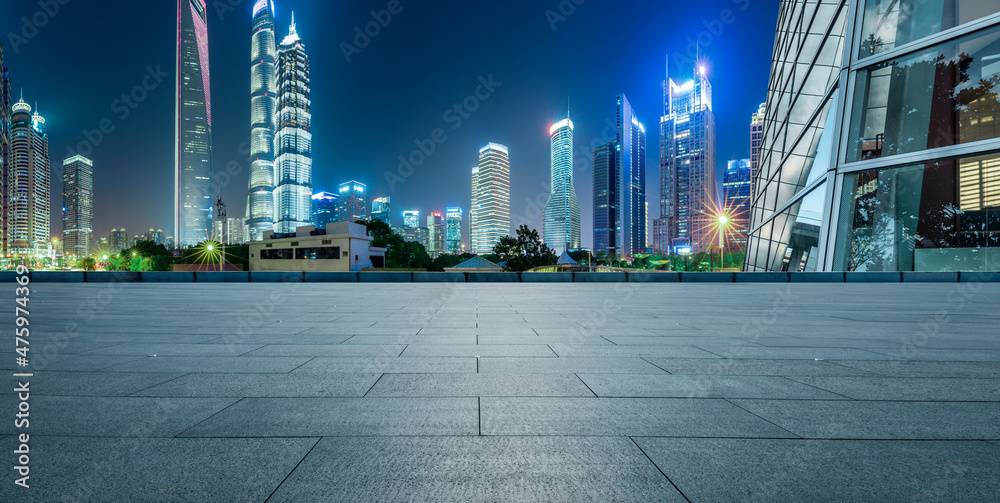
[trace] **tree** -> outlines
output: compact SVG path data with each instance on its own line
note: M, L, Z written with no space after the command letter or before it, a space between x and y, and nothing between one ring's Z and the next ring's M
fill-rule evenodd
M521 272L537 267L557 264L557 258L553 250L544 243L536 230L529 228L525 225L521 225L516 232L517 238L509 236L502 237L493 249L494 254L504 263L505 270Z
M361 224L365 225L369 236L373 237L372 246L386 248L385 263L386 268L401 269L431 269L431 259L423 245L416 242L406 242L386 223L378 219L373 219L368 221L357 221Z
M94 271L97 265L96 260L92 257L84 257L78 261L77 266L86 271Z

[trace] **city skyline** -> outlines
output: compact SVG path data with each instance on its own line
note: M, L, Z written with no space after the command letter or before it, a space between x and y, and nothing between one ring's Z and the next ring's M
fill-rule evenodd
M384 31L348 63L340 44L353 44L354 27L371 21L370 11L385 8L376 2L334 5L285 0L274 3L278 18L287 21L295 9L300 31L310 42L314 81L330 91L314 105L314 114L330 122L318 125L314 190L331 190L339 181L354 178L369 184L372 196L393 196L404 206L442 209L450 205L469 206L463 166L475 163L474 148L494 139L512 146L525 161L512 189L512 225L523 223L541 230L541 202L532 207L548 177L547 128L563 116L566 96L573 97L577 143L575 155L577 193L590 193L590 154L595 140L602 141L611 115L602 104L618 93L627 92L639 115L652 123L656 115L663 54L688 55L690 42L703 37L702 54L711 60L710 70L728 91L745 97L723 103L729 132L720 134L720 157L729 158L729 149L743 148L745 129L740 125L766 92L770 39L756 51L757 67L736 68L735 44L753 32L756 19L773 25L777 6L741 8L743 3L724 1L689 9L688 21L675 23L677 30L663 30L646 21L635 29L649 35L631 70L600 77L580 63L599 57L584 34L594 19L616 14L612 5L588 4L553 29L541 5L516 1L496 9L496 16L533 34L529 42L495 34L506 47L473 34L491 27L461 20L475 19L480 6L457 5L447 18L436 21L428 10L409 4ZM95 232L101 235L113 227L167 227L164 195L150 189L167 175L156 153L162 149L163 104L174 105L167 86L139 91L125 119L115 100L142 82L147 67L172 79L172 27L153 24L141 30L115 23L113 40L143 40L128 51L137 63L132 70L97 63L98 82L81 84L94 103L66 99L43 67L31 65L25 57L64 59L55 48L67 45L58 27L75 17L113 19L121 6L112 1L79 13L70 4L26 45L5 48L15 87L35 88L40 99L57 98L49 115L54 150L88 153L102 169L96 172ZM247 27L251 25L252 3L246 1L229 10L210 5L208 13L212 67L216 182L223 183L223 198L233 215L244 212L250 169L248 144ZM398 156L407 154L438 125L447 131L448 138L416 172L395 186L385 182L385 172L395 172ZM433 77L446 62L413 57L412 51L444 45L440 38L470 40L469 49L449 48L463 62L474 52L485 55L480 63ZM502 84L454 131L455 122L442 122L442 113L475 93L479 76L488 81L492 72L492 81ZM567 59L542 73L545 84L538 89L514 71L516 57L529 47L543 51L516 64L537 67L556 50ZM416 85L393 92L378 67L388 64L397 71L416 76ZM581 198L583 246L590 246L591 200ZM731 8L742 21L724 25L724 33L712 35L722 8ZM379 131L377 124L400 119L387 113L405 103L408 113L389 131ZM92 132L108 116L114 130L91 142L83 131ZM628 10L654 13L666 10L660 3L643 2ZM32 5L12 7L12 21L32 14ZM424 32L436 23L454 28L439 36ZM372 104L375 108L359 115L352 100ZM552 42L564 39L573 41L573 49L556 49ZM384 144L384 149L349 149L352 144L367 145ZM141 194L124 193L112 199L129 186L142 187ZM333 24L328 30L311 20L323 18ZM101 37L80 43L102 45L110 39ZM655 170L646 170L650 188L654 186ZM748 81L757 81L755 92L744 92ZM647 165L656 166L655 152L650 152ZM139 164L145 167L137 174L128 170Z

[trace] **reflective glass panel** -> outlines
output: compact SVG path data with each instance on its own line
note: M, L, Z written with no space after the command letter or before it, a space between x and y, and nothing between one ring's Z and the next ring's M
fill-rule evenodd
M1000 0L866 0L863 16L862 37L859 57L863 58L975 20L1000 11Z

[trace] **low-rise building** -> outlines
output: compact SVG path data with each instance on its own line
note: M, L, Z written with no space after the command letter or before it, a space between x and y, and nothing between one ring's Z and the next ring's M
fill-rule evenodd
M367 235L366 227L353 222L343 221L328 224L326 229L317 229L313 226L298 227L293 234L283 234L266 231L263 235L263 241L250 242L250 271L307 271L338 272L359 271L363 268L384 268L384 256L387 249L370 246L373 238Z

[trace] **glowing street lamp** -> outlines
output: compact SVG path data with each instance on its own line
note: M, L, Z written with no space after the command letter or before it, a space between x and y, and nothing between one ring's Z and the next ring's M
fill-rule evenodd
M729 220L727 216L723 214L718 217L719 227L719 237L720 259L720 269L724 268L724 235L725 229L729 222Z

